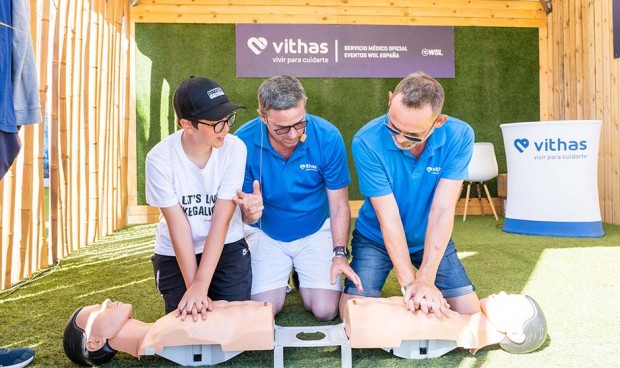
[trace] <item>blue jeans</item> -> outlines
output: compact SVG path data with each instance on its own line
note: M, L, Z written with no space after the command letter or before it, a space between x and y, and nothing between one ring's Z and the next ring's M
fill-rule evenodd
M386 249L383 245L376 243L360 234L357 230L353 230L352 253L353 259L350 265L360 278L365 292L360 292L350 280L345 279L344 293L372 297L380 297L382 289L389 273L392 269L393 265ZM456 297L472 293L475 289L457 255L454 243L450 239L439 266L436 277L435 284L442 293L444 298ZM422 261L423 250L409 255L414 266L419 269Z

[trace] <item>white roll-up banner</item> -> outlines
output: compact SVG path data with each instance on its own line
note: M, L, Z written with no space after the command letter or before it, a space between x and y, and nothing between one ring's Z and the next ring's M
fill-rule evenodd
M597 170L600 130L602 122L598 120L575 120L571 121L554 121L501 124L507 160L508 186L505 223L503 230L511 233L567 237L600 237L604 235L599 204L597 177Z

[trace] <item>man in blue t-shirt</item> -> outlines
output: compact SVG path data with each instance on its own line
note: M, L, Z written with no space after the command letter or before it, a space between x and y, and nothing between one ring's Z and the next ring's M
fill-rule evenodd
M337 128L324 119L306 112L306 96L304 88L295 77L280 75L265 80L258 89L259 116L242 126L235 134L245 142L248 153L243 191L238 191L235 201L241 207L244 223L253 225L246 227L246 239L252 253L252 300L272 302L276 315L283 307L290 272L293 267L299 275L300 292L304 305L319 320L332 320L337 314L341 291L340 274L345 274L361 290L359 279L349 266L347 245L349 237L350 211L348 200L348 186L350 182L345 144Z
M422 72L417 72L409 75L398 84L394 92L389 92L388 113L369 122L353 137L352 150L359 178L360 191L366 198L356 221L352 241L353 260L351 266L360 278L365 290L360 290L352 283L346 281L341 306L349 299L358 296L379 297L389 272L393 267L400 284L405 306L413 311L417 309L440 316L448 307L462 314L471 314L479 311L479 302L473 286L457 256L451 237L455 208L472 154L474 139L473 129L463 121L441 114L445 93L439 82Z

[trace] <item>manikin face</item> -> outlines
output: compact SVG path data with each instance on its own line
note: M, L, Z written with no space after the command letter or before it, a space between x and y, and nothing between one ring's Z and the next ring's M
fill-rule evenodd
M401 93L394 95L390 92L389 97L390 105L387 114L386 123L390 129L391 134L396 146L403 150L409 150L424 143L433 132L435 128L440 127L446 119L445 115L438 115L434 113L430 104L428 104L418 109L406 106L402 100L403 96ZM404 136L414 137L423 142L414 142ZM395 134L399 132L402 134Z
M108 340L118 335L125 324L132 316L132 305L119 302L113 302L107 299L103 303L85 307L80 311L76 319L76 324L85 331L87 338L87 349L90 351L95 351Z
M498 294L494 294L481 300L481 308L491 323L498 331L506 333L510 339L518 343L524 342L525 337L523 330L524 323L534 315L534 308L525 295L511 294L507 294L503 291Z
M305 104L303 101L298 103L296 107L286 110L268 110L265 114L261 114L263 121L268 127L269 135L273 142L287 148L295 148L304 132L305 128L296 129L293 125L302 126L300 123L306 120L306 113ZM283 134L277 134L275 130L279 129L286 128L291 127L287 133Z

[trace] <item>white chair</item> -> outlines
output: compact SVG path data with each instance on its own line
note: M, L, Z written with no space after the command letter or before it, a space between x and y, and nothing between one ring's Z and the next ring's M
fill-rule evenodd
M472 183L476 183L477 195L480 204L481 214L484 214L480 185L482 184L484 188L490 205L496 220L499 220L495 209L487 186L485 182L498 177L498 166L493 144L488 142L474 143L472 158L468 167L468 176L466 180L467 184L466 198L463 219L465 222L468 208L471 187Z

